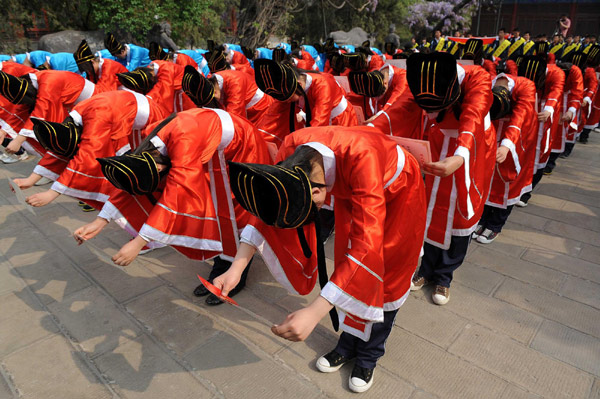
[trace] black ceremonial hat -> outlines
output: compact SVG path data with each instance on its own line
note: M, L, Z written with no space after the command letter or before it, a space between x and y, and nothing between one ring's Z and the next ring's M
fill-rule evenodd
M257 85L263 92L280 101L286 101L295 93L298 87L298 81L295 72L290 65L280 64L272 60L266 59L259 59L254 61L255 79Z
M213 73L224 70L228 69L227 63L225 55L222 51L216 50L214 51L209 51L203 55L207 61L210 72Z
M245 57L249 59L249 60L253 60L255 56L255 51L254 49L243 46L242 47L242 51Z
M600 44L596 43L590 49L587 55L587 65L594 67L598 66L599 63L600 65Z
M490 109L490 119L495 120L500 119L507 115L511 113L511 96L510 92L506 87L500 86L495 86L492 90L493 97L493 101L492 105Z
M156 162L149 152L143 152L139 155L131 154L97 159L101 166L102 172L107 179L116 187L127 192L132 195L143 195L152 193L156 190L160 182L160 177Z
M77 151L79 143L81 139L81 132L82 128L74 123L72 118L68 117L63 123L51 122L36 118L31 118L33 125L33 131L40 144L47 150L64 157L70 158L74 156Z
M104 44L106 48L111 54L111 55L115 56L121 52L124 48L123 44L122 44L116 40L115 36L111 33L109 33L111 32L107 33L104 40Z
M348 78L351 91L357 94L369 97L378 97L385 93L384 79L383 74L379 71L373 71L371 72L350 72Z
M283 61L287 58L287 54L284 48L277 48L273 50L272 59L274 61L279 63Z
M409 87L418 105L428 112L436 112L448 107L458 100L460 93L460 84L458 80L456 61L452 55L448 53L438 52L427 54L417 53L410 56L407 60L407 79Z
M78 66L87 62L91 61L95 58L86 40L84 38L81 42L76 51L73 55Z
M116 74L119 81L122 85L129 89L143 94L147 94L151 90L154 85L154 79L146 70L142 69L137 69L130 72L124 73L120 73Z
M349 68L354 71L366 70L368 66L365 54L359 52L353 53L343 54L345 66Z
M316 211L316 207L312 200L312 192L310 180L306 173L299 167L291 169L276 165L248 164L229 162L229 172L231 189L236 199L244 209L261 219L264 223L280 228L298 228L312 221Z
M464 51L460 59L467 60L478 60L482 58L483 54L483 39L469 38L466 42L464 46Z
M28 89L30 82L25 79L20 78L6 73L0 70L0 94L6 98L10 102L17 105L22 104Z
M546 55L548 53L549 47L548 43L544 41L540 41L535 43L535 54L538 56L542 55Z
M161 45L156 42L151 42L149 48L149 57L152 61L157 60L168 60L169 56L169 54L165 51L164 50Z
M518 65L518 76L525 77L534 82L538 89L542 88L545 82L546 72L546 61L536 56L528 56L522 57Z
M182 89L192 100L199 108L210 103L214 97L214 85L210 80L200 74L195 68L188 64L184 69L184 73L182 81Z

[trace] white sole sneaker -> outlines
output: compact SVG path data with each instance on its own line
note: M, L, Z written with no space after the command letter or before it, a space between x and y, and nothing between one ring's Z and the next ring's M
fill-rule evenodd
M527 203L520 200L516 203L515 202L515 206L522 208L526 207L528 205Z
M350 390L356 393L361 393L366 391L370 389L373 384L374 379L374 375L373 375L368 383L365 383L365 381L359 378L353 377L355 378L351 377L349 379L349 386Z
M347 363L347 362L342 363L336 366L330 366L330 364L328 360L323 356L322 356L317 359L317 360L315 364L316 368L321 372L326 373L330 373L338 371L343 365Z

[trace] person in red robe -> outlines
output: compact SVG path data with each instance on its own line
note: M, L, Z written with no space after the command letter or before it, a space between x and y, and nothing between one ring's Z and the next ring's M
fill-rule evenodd
M266 139L280 146L286 135L300 128L307 127L336 125L337 126L354 126L358 123L354 109L344 96L344 91L330 74L324 73L300 71L288 63L278 63L272 60L264 59L255 60L255 78L257 85L263 92L277 100L266 117L262 130L267 131Z
M9 146L10 142L16 137L28 118L33 108L33 100L28 104L21 103L16 104L8 100L10 96L11 86L7 81L0 86L0 142L4 148ZM21 76L30 73L38 72L35 69L15 62L6 61L0 63L0 70L13 76ZM27 156L24 152L23 147L10 154L3 152L0 156L0 160L5 163L12 163L17 162ZM39 155L41 148L36 140L30 138L25 141L24 145L29 153ZM18 92L21 86L16 84L13 88ZM4 80L6 75L2 75Z
M553 133L551 153L544 171L544 175L550 175L556 166L556 161L561 153L565 151L566 147L567 137L569 134L573 136L577 130L577 117L583 99L584 91L584 84L582 71L578 66L565 62L559 62L556 64L564 73L566 78L563 91L562 106L562 113L559 122L559 126Z
M600 90L600 86L595 72L600 64L600 44L594 44L590 49L584 62L583 57L579 56L579 62L587 66L584 72L584 80L585 92L582 109L583 111L578 137L580 142L584 144L587 143L590 131L595 128L600 120ZM574 139L572 143L574 144Z
M263 116L267 112L274 101L272 97L265 95L257 86L253 79L246 73L234 70L225 70L213 73L208 79L193 68L188 66L185 70L182 85L184 91L198 107L221 108L232 114L239 115L247 119L260 129L264 120Z
M128 72L127 68L120 63L109 59L95 57L90 48L86 40L82 40L75 53L73 54L80 72L85 74L87 79L96 85L95 94L104 92L117 90L120 85L117 75L119 73L124 73Z
M554 130L558 128L559 114L561 106L563 90L565 79L565 74L559 67L554 64L546 64L544 57L531 56L521 58L518 67L518 74L531 80L536 86L538 103L536 107L538 114L538 135L536 147L535 173L532 182L532 191L541 180L552 148L552 139ZM515 205L519 207L526 206L533 192L526 192Z
M174 63L183 67L190 65L191 66L200 72L199 66L196 61L189 56L185 54L177 52L165 52L161 45L156 42L151 42L149 48L149 56L150 60L154 61L158 60L165 61L170 61Z
M425 227L425 192L418 163L411 155L375 129L363 126L347 127L330 126L301 129L286 137L277 156L277 166L230 163L232 191L242 206L257 216L242 232L240 249L229 272L216 279L213 283L226 294L237 282L251 256L258 250L275 278L291 293L305 295L312 291L318 278L322 293L309 306L292 313L280 324L272 327L272 333L294 342L306 339L320 320L329 312L335 327L338 322L343 332L335 349L317 360L316 367L323 372L334 372L353 357L356 361L350 380L350 390L363 393L373 384L373 371L379 358L383 355L385 342L390 332L396 312L408 296L411 277L417 265ZM328 282L322 242L317 236L320 226L316 211L323 206L328 193L335 195L336 223L334 270Z
M236 253L239 242L239 232L251 217L231 196L226 161L270 163L271 159L266 144L254 126L245 119L218 109L197 108L181 112L161 123L147 126L145 139L132 155L100 159L103 173L119 190L111 195L95 221L77 230L75 234L83 240L96 236L112 219L136 238L124 245L113 258L116 264L125 266L132 262L144 246L154 243L173 246L176 250L191 259L204 260L219 256L209 277L209 282L228 269ZM141 172L134 175L141 181L146 181L148 186L140 189L132 189L129 181L134 177L121 175L125 167L138 168ZM209 306L221 303L217 297L211 295L206 299ZM199 287L194 293L200 296L209 294ZM236 291L242 290L245 283L245 276ZM149 181L151 176L155 181Z
M68 112L78 103L92 96L95 91L95 84L72 72L48 70L23 75L19 78L0 71L0 78L4 84L0 93L14 104L22 104L24 100L33 108L26 119L17 135L6 148L6 152L11 153L17 152L26 140L30 142L35 151L41 155L45 154L45 149L38 143L33 132L32 117L52 122L61 122L68 116Z
M44 176L54 182L49 190L28 197L26 202L35 207L45 206L62 194L74 197L99 210L115 189L104 177L95 158L121 155L131 150L135 140L132 136L138 135L146 126L162 119L166 116L163 110L151 99L140 94L128 91L112 91L95 95L75 106L63 123L48 122L34 118L34 132L39 141L47 150L28 178L13 180L22 189L28 189Z
M496 154L496 163L490 191L484 210L477 229L471 236L480 243L487 244L492 242L501 231L512 210L514 205L524 193L531 190L531 184L534 172L535 154L535 149L537 137L537 116L535 100L536 86L528 79L521 77L503 74L498 74L493 81L493 86L494 101L490 111L490 115L496 128L498 148Z

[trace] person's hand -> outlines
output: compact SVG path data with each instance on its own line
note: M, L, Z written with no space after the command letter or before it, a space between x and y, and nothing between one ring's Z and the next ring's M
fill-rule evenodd
M573 118L573 113L570 111L568 111L562 115L560 122L562 123L567 122L571 122Z
M538 121L542 122L546 122L547 119L550 118L551 115L550 111L541 111L543 112L538 113Z
M14 154L20 150L21 146L26 139L25 135L24 137L19 135L10 142L6 147L6 152L10 154Z
M236 268L230 267L228 271L217 277L213 279L212 284L217 288L221 290L222 295L228 296L229 292L237 286L240 281L243 270L243 268L241 272Z
M496 157L496 161L500 164L504 162L509 152L509 148L505 146L500 146L497 150Z
M138 255L141 250L147 243L146 241L139 236L130 241L121 248L118 253L113 256L112 259L115 264L121 266L128 266Z
M436 162L432 162L423 164L423 168L425 172L441 177L447 177L453 173L462 166L464 162L464 158L456 155L448 157L443 160Z
M73 234L74 238L78 243L80 245L85 241L95 237L109 222L105 219L98 217L95 220L77 229Z
M2 129L0 129L0 143L6 138L7 134L7 132Z
M13 179L13 182L22 190L24 190L30 188L37 182L42 178L42 176L34 173L31 174L31 175L26 178L21 178Z
M32 195L26 198L26 202L30 205L34 207L41 207L47 205L59 196L61 194L53 190L47 190L47 191L35 194Z
M376 115L374 115L368 119L366 120L365 120L364 124L370 123L374 121L377 117L377 113Z
M309 308L303 308L288 315L282 324L278 325L273 325L270 330L276 335L282 338L292 341L303 341L310 335L320 320L320 317L317 317L313 311Z
M319 296L307 307L299 310L288 315L282 324L272 326L271 331L278 336L291 341L303 341L309 336L319 322L334 306L321 296Z

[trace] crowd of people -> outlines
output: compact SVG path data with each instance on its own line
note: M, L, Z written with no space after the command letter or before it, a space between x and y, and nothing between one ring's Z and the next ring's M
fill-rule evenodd
M501 29L497 38L442 37L439 30L431 42L403 46L387 41L382 52L367 41L360 46L341 46L330 40L312 45L282 43L275 48L252 49L209 41L206 50L171 51L151 42L149 49L119 42L110 32L105 39L105 49L94 55L85 40L71 53L54 54L38 52L3 57L0 63L0 122L4 164L16 162L32 154L40 157L29 176L13 180L22 190L52 182L50 188L25 198L32 207L46 206L62 194L78 199L84 211L100 211L95 219L72 233L80 244L97 236L112 220L133 236L113 257L114 264L127 267L140 253L169 245L191 260L214 260L208 280L230 297L243 290L251 262L257 251L277 281L291 293L307 295L319 281L321 293L310 305L292 313L271 332L290 341L304 340L328 313L335 329L343 329L336 347L316 360L317 369L327 374L356 359L349 383L351 391L364 392L372 386L374 369L385 348L397 312L411 292L431 284L433 303L444 306L449 300L453 272L464 262L471 240L488 245L496 239L514 206L526 206L533 188L556 166L557 158L570 156L577 140L585 144L600 118L597 71L600 63L600 46L590 34L582 43L577 37L532 40L515 29L509 39ZM428 141L432 160L419 163L394 137ZM328 277L323 245L334 233L334 271ZM218 305L222 301L200 284L193 294L206 297L207 305Z

